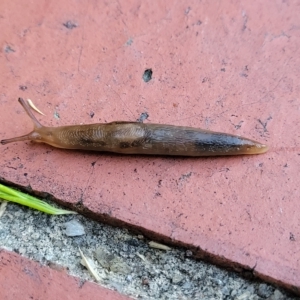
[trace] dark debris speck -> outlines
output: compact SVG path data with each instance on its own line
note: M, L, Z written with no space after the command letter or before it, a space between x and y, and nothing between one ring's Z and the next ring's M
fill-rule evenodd
M152 69L146 69L144 72L143 76L143 80L146 82L148 82L152 79L152 75L153 73Z
M71 21L66 21L68 22L63 23L63 27L64 26L69 29L72 29L77 27L77 24Z
M293 233L291 231L290 234L290 239L289 237L290 241L295 241L295 238Z
M15 51L11 46L7 45L4 50L7 54L8 53L15 52Z
M189 14L189 13L191 9L191 7L187 7L185 10L185 13L186 15Z
M20 84L19 89L23 91L27 90L27 86L23 85L21 85Z
M129 38L126 43L126 44L130 46L131 44L132 46L133 40L132 38L131 38Z
M140 122L141 123L146 120L149 116L150 115L146 112L143 112L143 114L142 112L140 116L137 120L137 122Z

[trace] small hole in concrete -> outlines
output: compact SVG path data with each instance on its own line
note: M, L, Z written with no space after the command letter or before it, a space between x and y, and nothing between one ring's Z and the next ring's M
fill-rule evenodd
M63 23L63 27L64 26L69 29L72 29L77 27L77 24L71 21L67 21L66 23Z
M152 73L153 75L152 69L146 69L144 72L143 76L143 80L146 82L149 82L152 78Z
M15 51L11 46L7 45L4 50L7 54L8 53L15 52Z
M137 122L139 122L143 123L143 121L147 119L149 116L150 115L146 112L143 112L143 114L142 112L140 116L138 120L137 118Z
M27 86L21 85L20 84L19 89L23 91L27 90Z
M132 45L133 41L133 39L131 38L127 40L129 41L126 42L127 45Z
M60 117L59 113L55 111L54 114L54 118L56 119L60 119Z

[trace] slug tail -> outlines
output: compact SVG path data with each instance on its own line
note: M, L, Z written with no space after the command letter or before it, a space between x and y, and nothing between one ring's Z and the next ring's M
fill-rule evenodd
M253 153L249 153L252 154L262 154L268 151L269 149L269 147L267 145L259 143L257 143L256 146L255 151L254 149Z
M243 145L240 147L238 147L238 151L235 153L233 154L247 154L251 155L262 154L268 151L269 147L265 144L263 144L259 142L252 140L248 140L250 139L243 138L243 142L242 140ZM240 151L241 151L240 153L238 152Z
M26 112L28 116L29 116L33 123L35 128L41 128L43 127L36 118L32 112L29 106L26 101L22 98L17 99L22 106ZM22 138L27 136L21 136L23 137L19 137ZM2 144L2 141L1 142Z

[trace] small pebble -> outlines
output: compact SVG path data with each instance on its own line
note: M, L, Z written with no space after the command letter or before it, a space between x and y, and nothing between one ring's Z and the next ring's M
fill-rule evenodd
M230 294L230 292L227 286L224 286L222 289L222 294L226 296L229 296Z
M172 279L172 283L177 284L181 282L184 278L181 273L177 272L173 275Z
M217 278L213 278L211 279L213 283L214 282L216 285L220 285L220 286L224 283L219 279Z
M111 266L111 262L115 257L115 255L110 253L101 247L98 247L95 251L94 255L97 260L102 266L103 267L109 270Z
M265 298L269 297L272 293L272 288L269 286L265 284L259 284L258 290L257 292L260 297Z
M249 300L249 299L251 295L249 291L247 291L245 292L237 297L236 296L236 300Z
M67 222L64 224L66 229L65 228L65 233L66 235L71 237L76 236L81 236L85 234L85 231L83 225L79 222L75 220L70 220L72 221Z
M111 263L110 269L112 272L121 274L125 275L131 272L131 268L121 259L122 258L116 257Z
M183 289L188 289L188 290L192 288L192 283L188 281L189 282L185 282L182 286Z
M272 295L267 299L270 300L284 300L287 298L277 289L276 289L273 294L274 295Z

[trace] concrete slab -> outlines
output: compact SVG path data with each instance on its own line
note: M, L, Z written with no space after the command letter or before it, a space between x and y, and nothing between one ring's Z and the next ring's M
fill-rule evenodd
M3 300L18 299L101 299L122 300L131 299L114 291L106 289L96 284L89 282L82 282L77 278L67 275L65 271L60 271L47 267L41 265L26 258L22 257L15 253L2 250L0 252L0 276L1 298Z
M1 146L0 175L3 181L30 187L33 191L50 194L59 202L101 221L138 230L153 238L193 249L195 256L243 271L247 270L266 280L280 285L300 294L300 242L298 174L300 170L299 119L300 26L299 19L300 7L298 1L262 1L253 3L248 1L201 2L193 0L188 3L159 0L154 6L152 1L100 2L82 3L70 0L59 3L55 1L34 1L23 7L16 1L1 1L0 28L6 28L0 38L1 52L0 139L12 137L30 132L32 124L17 102L18 97L30 98L47 117L37 117L44 125L53 126L138 119L143 112L150 114L146 122L192 126L242 135L269 144L270 150L267 154L259 156L216 158L179 158L128 156L61 150L47 146L24 142ZM152 68L152 80L146 83L143 79L144 70Z

